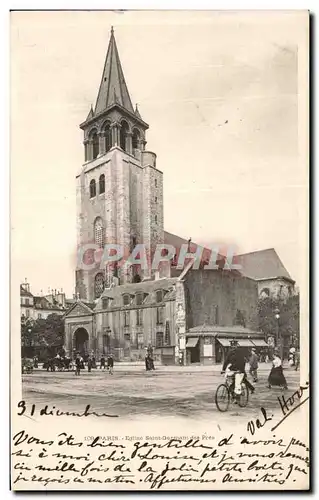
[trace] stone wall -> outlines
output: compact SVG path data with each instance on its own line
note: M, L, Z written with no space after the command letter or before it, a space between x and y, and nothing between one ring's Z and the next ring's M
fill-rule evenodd
M284 300L289 298L290 296L294 294L294 285L289 281L283 278L273 278L275 279L262 280L258 281L258 292L260 297L262 298L266 296L269 296L273 298L278 299Z
M256 282L240 276L237 276L230 271L200 270L190 270L185 277L185 289L187 309L187 329L205 324L213 325L217 324L220 326L230 326L234 325L237 309L241 310L245 316L247 328L256 328L256 323L257 305L258 295Z
M105 242L123 245L124 249L124 257L128 257L133 247L133 242L142 243L150 248L163 241L163 188L162 173L155 168L155 155L151 153L142 154L140 161L116 147L111 150L106 154L84 165L83 171L77 178L77 221L78 247L94 243L94 222L98 216L102 218L105 230ZM78 270L76 278L77 288L81 298L91 301L95 298L94 289L95 277L98 272L105 271L100 269L100 262L88 270ZM120 279L120 283L131 282L133 277L133 269L129 266L119 268L118 274ZM105 193L99 195L99 178L101 174L105 174ZM96 182L97 193L95 197L90 198L90 183L93 178ZM142 169L142 161L145 164ZM141 278L145 277L142 272Z

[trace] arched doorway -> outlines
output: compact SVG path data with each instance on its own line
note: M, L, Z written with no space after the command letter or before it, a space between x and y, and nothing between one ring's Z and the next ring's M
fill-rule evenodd
M74 334L74 354L79 353L85 360L88 355L89 347L89 336L87 331L85 328L81 327L76 330Z

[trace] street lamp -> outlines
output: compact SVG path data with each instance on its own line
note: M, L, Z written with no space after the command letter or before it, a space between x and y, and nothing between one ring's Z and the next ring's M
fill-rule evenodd
M283 361L283 351L282 338L280 334L279 326L280 316L280 311L277 307L274 311L276 320L276 345L277 349L279 344L280 348L280 356Z

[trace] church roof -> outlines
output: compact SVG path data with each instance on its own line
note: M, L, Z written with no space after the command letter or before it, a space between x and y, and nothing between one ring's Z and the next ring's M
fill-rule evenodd
M180 249L184 244L188 244L188 240L185 239L179 236L166 231L164 231L164 243L171 245L176 249L177 257L179 254ZM211 249L204 247L203 246L202 261L209 260L211 253ZM190 241L190 251L195 253L197 249L200 245L199 245L194 242ZM216 259L218 264L224 264L225 257L219 254Z
M293 280L284 266L274 248L270 248L236 256L236 263L241 264L242 268L241 272L246 276L255 280L282 278L288 279L293 282Z
M98 95L94 112L94 115L99 114L114 104L118 104L133 114L134 111L125 80L119 56L114 34L113 27L111 30L111 35L108 48Z

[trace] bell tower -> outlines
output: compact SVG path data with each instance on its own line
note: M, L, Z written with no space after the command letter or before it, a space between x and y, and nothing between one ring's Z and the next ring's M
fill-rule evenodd
M156 154L146 150L146 130L150 127L142 118L137 106L133 108L123 72L115 39L114 32L112 28L104 66L95 106L91 108L86 119L80 126L84 134L84 163L77 177L77 235L78 257L76 273L76 289L82 299L92 301L98 298L105 289L115 283L120 284L151 278L151 271L142 270L137 266L104 266L93 258L93 251L89 251L90 244L98 245L101 249L107 244L120 244L126 257L137 244L144 244L150 254L155 246L163 242L163 176L161 171L156 168Z

